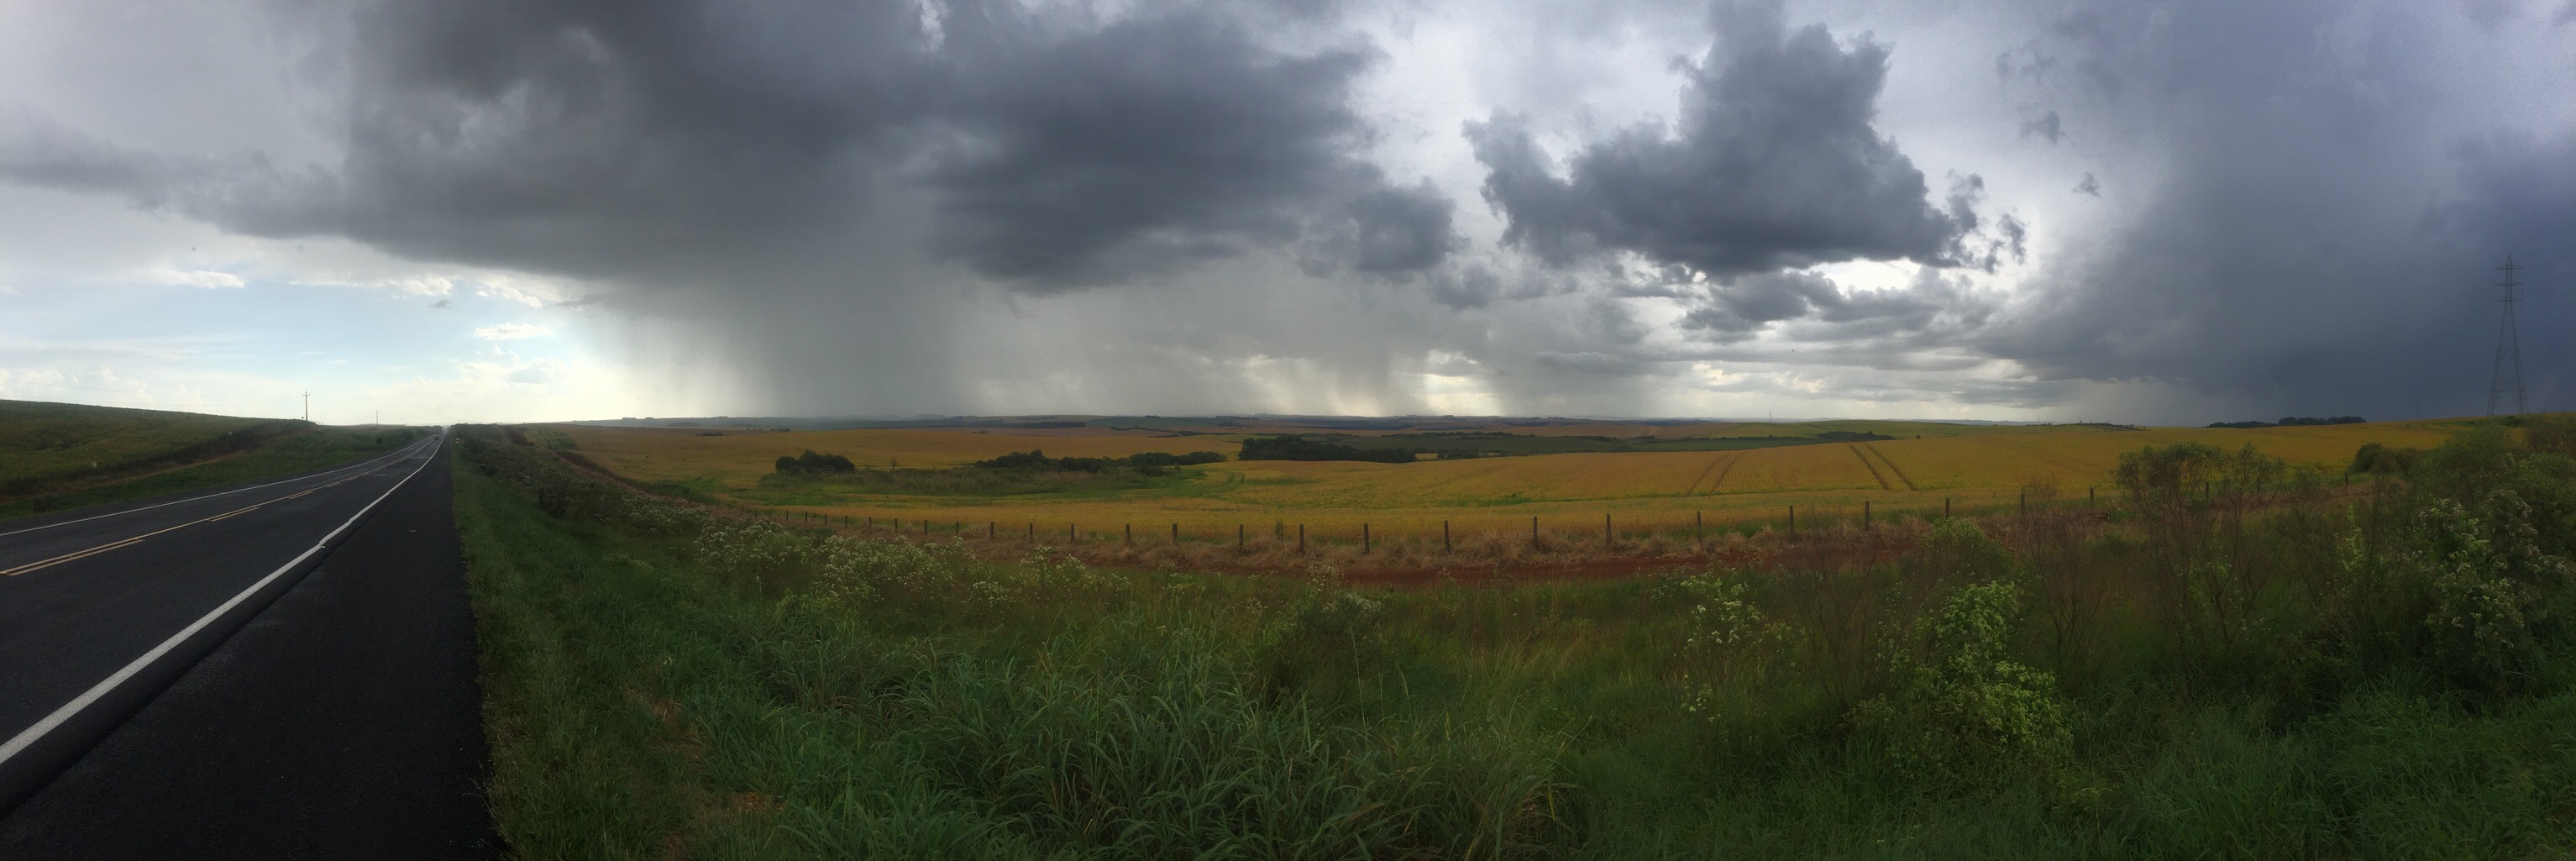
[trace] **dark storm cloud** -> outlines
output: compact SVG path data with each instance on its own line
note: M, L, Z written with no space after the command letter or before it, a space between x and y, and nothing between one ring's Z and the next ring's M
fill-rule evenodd
M1958 181L1944 209L1933 208L1923 173L1875 127L1876 102L1887 77L1889 47L1866 39L1840 42L1822 24L1791 28L1777 3L1720 4L1713 17L1719 36L1701 63L1686 69L1677 130L1651 124L1630 129L1572 155L1565 178L1558 178L1523 120L1505 113L1467 127L1477 158L1488 169L1484 197L1510 219L1504 240L1559 266L1606 248L1633 251L1660 262L1686 265L1715 277L1856 259L1956 262L1968 255L1963 243L1977 227L1974 176Z
M381 3L319 26L346 30L320 64L346 75L345 160L328 168L282 170L254 160L176 160L84 140L70 146L11 146L0 165L17 182L117 194L256 236L344 235L410 256L606 278L731 281L739 289L746 260L762 271L829 268L886 201L929 199L939 216L939 250L983 272L1038 290L1180 270L1198 261L1293 244L1315 265L1392 276L1437 266L1452 246L1447 201L1422 186L1398 186L1353 154L1371 132L1348 105L1351 83L1377 56L1363 43L1295 52L1270 47L1253 28L1329 27L1317 3L1192 7L1109 19L970 0L924 8L909 2L743 4L695 0L600 3Z
M1966 342L2002 310L2003 296L1926 267L1902 288L1879 290L1847 289L1820 275L1796 271L1746 276L1709 288L1685 314L1680 325L1714 344L1745 342L1767 331L1777 331L1783 341L1813 345L1847 344L1853 349L1840 353L1853 364L1884 365L1901 364L1899 357L1926 349L1939 349Z
M2122 186L2137 210L2086 244L2064 249L2036 274L2021 312L1978 339L1980 346L2050 379L2163 382L2220 402L2259 404L2263 410L2395 416L2481 412L2496 325L2492 268L2514 252L2532 277L2564 283L2576 264L2576 137L2495 130L2502 117L2454 109L2466 87L2504 86L2492 95L2518 99L2510 79L2479 86L2461 81L2457 58L2495 50L2443 4L2261 3L2201 2L2093 6L2057 17L2008 67L2075 70L2023 78L2029 92L2057 102L2071 129L2100 129L2156 155L2155 181ZM2564 348L2532 333L2566 325L2564 291L2545 291L2524 307L2524 362L2536 403L2569 407Z
M1370 131L1349 105L1351 83L1376 60L1375 51L1359 46L1292 55L1265 47L1242 23L1202 9L1185 9L1062 35L1026 27L974 49L992 59L962 67L962 107L947 121L962 134L938 158L933 181L945 194L945 249L990 275L1043 282L1110 281L1182 267L1198 259L1233 256L1249 245L1282 245L1306 235L1305 255L1322 267L1387 275L1437 266L1451 248L1450 202L1426 186L1392 188L1377 168L1351 155Z
M1345 261L1350 271L1385 276L1401 276L1437 267L1463 243L1451 226L1456 204L1427 182L1412 187L1375 189L1352 197L1336 218L1326 221L1323 229L1310 231L1319 237L1316 258L1325 261Z
M1445 267L1427 274L1425 280L1432 300L1450 309L1463 310L1487 307L1499 299L1528 300L1578 293L1584 290L1584 283L1564 272L1548 269L1502 265L1482 260ZM1613 295L1638 295L1622 292Z
M5 158L23 182L84 184L244 233L266 236L343 235L413 257L609 277L657 270L714 252L730 258L750 248L811 242L846 220L862 197L865 159L922 110L933 76L915 15L905 3L763 5L721 10L683 1L588 4L468 0L452 3L381 3L359 8L342 20L303 20L327 35L313 63L342 75L347 94L337 119L347 147L339 165L290 170L201 159L168 176L65 176L58 161L15 147ZM89 151L140 166L167 162L148 155L94 145Z

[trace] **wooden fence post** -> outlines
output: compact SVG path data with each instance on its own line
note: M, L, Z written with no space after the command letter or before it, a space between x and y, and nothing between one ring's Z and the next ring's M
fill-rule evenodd
M1704 542L1704 511L1694 511L1694 547L1699 548Z
M1297 529L1297 552L1303 554L1306 550L1306 546L1305 525L1301 523Z
M1370 553L1372 542L1369 524L1363 522L1363 555Z
M1242 524L1238 524L1238 549L1241 550L1248 547L1245 528Z
M1605 513L1604 522L1605 548L1615 542L1615 537L1612 527L1611 514Z
M1132 524L1123 524L1124 532L1124 543L1133 546L1133 537Z
M1171 541L1176 547L1180 540L1180 533L1176 522L1171 525Z
M1865 531L1873 529L1871 502L1864 500L1864 527Z
M1443 549L1444 553L1451 552L1452 548L1450 522L1444 519L1443 526Z
M1791 504L1788 508L1788 520L1789 534L1793 539L1797 533L1797 523L1795 515L1795 506Z
M1531 539L1533 548L1537 547L1539 543L1539 534L1538 517L1534 515L1531 519Z

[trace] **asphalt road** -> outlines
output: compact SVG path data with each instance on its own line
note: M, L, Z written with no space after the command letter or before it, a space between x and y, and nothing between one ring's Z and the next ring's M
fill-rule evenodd
M372 461L284 480L0 525L0 810L0 858L487 857L493 844L479 788L487 769L475 676L473 631L450 509L451 488L441 436Z

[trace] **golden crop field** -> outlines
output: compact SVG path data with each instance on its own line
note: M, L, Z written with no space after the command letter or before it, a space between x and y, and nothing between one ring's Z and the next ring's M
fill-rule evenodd
M1784 436L1842 430L1900 437L1866 442L1833 442L1735 451L1572 453L1407 463L1233 461L1189 467L1184 480L1160 486L1089 493L975 497L844 493L823 503L778 508L881 523L1061 535L1069 524L1084 534L1116 534L1129 527L1159 537L1175 525L1200 538L1231 537L1239 526L1261 536L1303 525L1320 536L1354 533L1365 523L1380 536L1437 536L1444 521L1460 532L1527 532L1533 517L1549 530L1600 530L1605 514L1621 529L1688 529L1696 517L1712 524L1781 521L1797 505L1802 521L1856 517L1865 502L1882 515L2014 507L2027 487L2080 503L2091 488L2112 494L2110 474L2122 452L2190 440L2230 449L2248 444L2295 464L2341 469L2364 442L2420 448L2438 445L2454 425L2438 421L2257 429L2113 428L2092 425L2004 426L1875 421L1673 426L1700 436ZM1162 436L1146 430L1057 435L1002 430L902 429L697 435L695 430L564 426L559 429L591 460L632 479L676 482L729 500L752 501L776 458L810 449L847 456L864 467L949 467L1040 447L1053 456L1120 457L1143 452L1239 451L1239 435ZM1642 425L1558 425L1568 428L1638 430Z
M635 428L557 425L587 457L623 475L647 481L673 481L715 489L748 487L772 470L775 458L809 449L846 456L862 466L947 468L1016 451L1042 449L1052 456L1121 457L1144 452L1216 451L1231 456L1241 448L1236 438L1216 436L1171 437L1147 431L1117 431L1094 428L1021 430L887 429L798 432L725 431L718 437L693 428Z

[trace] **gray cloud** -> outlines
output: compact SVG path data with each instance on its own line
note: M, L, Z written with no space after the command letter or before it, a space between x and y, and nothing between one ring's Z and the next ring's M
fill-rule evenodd
M911 2L734 6L707 0L593 4L471 1L446 4L377 3L354 13L332 62L347 75L346 156L339 165L285 171L256 158L159 157L61 131L0 151L0 171L23 183L115 194L257 236L345 235L408 255L612 278L733 277L746 259L807 259L844 242L885 198L928 197L941 215L936 247L979 271L1038 290L1115 281L1320 235L1303 252L1329 266L1391 276L1439 265L1452 245L1446 200L1424 186L1397 186L1353 153L1370 131L1348 105L1350 83L1376 56L1363 44L1293 54L1266 45L1247 24L1320 26L1318 9L1210 6L1097 21L1086 15L1042 15L999 0L955 0L930 20Z
M1435 370L1508 412L1669 410L1681 391L2094 409L2093 418L2175 420L2205 412L2409 414L2418 392L2451 392L2424 412L2478 411L2494 322L2490 268L2508 251L2529 267L2524 347L2537 402L2566 405L2565 274L2576 269L2576 137L2552 83L2576 73L2563 46L2576 4L2495 2L2472 8L2372 0L1909 4L1664 4L1219 2L1184 6L968 0L753 3L665 0L610 4L465 0L449 4L245 5L208 14L273 17L313 140L258 133L289 110L190 137L103 108L160 91L137 61L58 82L133 75L128 89L40 94L0 120L0 177L266 237L341 236L400 257L569 277L555 311L627 320L634 352L664 364L738 367L737 408L814 413L1049 409L1410 411L1430 404L1415 376ZM273 46L199 38L133 9L101 13L100 44L186 46L254 68ZM1911 260L1929 267L1902 285L1859 288L1850 260ZM124 40L122 27L158 27L161 41ZM1702 385L1698 363L1743 371ZM1491 209L1459 211L1454 200L1480 191Z
M1944 209L1933 209L1924 175L1873 125L1890 49L1874 41L1839 42L1822 24L1790 29L1777 3L1721 4L1714 16L1719 38L1699 65L1686 68L1678 130L1651 125L1632 128L1574 154L1565 179L1556 176L1524 121L1505 113L1467 127L1477 157L1489 170L1483 194L1511 220L1503 239L1560 266L1599 249L1623 249L1720 277L1853 259L1953 262L1978 222L1973 207L1975 177L1964 178Z
M1847 289L1820 275L1796 271L1746 276L1706 288L1703 296L1684 315L1679 325L1718 345L1740 344L1770 332L1782 343L1805 345L1807 361L1880 367L1926 367L1925 355L1951 353L1930 363L1955 366L1965 361L1959 356L2003 310L2004 295L1927 267L1901 288L1879 290ZM1730 356L1776 355L1776 349L1763 353L1719 353Z
M2218 2L2093 7L2058 18L2029 50L2083 74L2045 81L2033 91L2116 131L2157 163L2153 181L2122 188L2137 210L2084 244L2059 249L2031 280L2018 311L1979 338L1979 346L2047 378L2160 383L2224 403L2259 404L2269 412L2361 413L2372 416L2481 413L2496 322L2492 271L2508 252L2562 284L2576 261L2576 136L2499 131L2499 118L2457 100L2459 62L2499 48L2444 7L2314 1L2246 5ZM2557 294L2539 293L2523 312L2524 360L2535 403L2566 407L2565 348L2532 333L2565 325L2568 307ZM2508 79L2494 95L2521 99Z
M963 137L944 148L933 174L948 220L940 245L990 275L1039 281L1109 282L1236 254L1248 245L1281 245L1308 233L1325 235L1306 249L1309 257L1370 274L1406 273L1440 264L1451 247L1448 200L1426 186L1390 187L1378 168L1352 155L1369 133L1349 104L1352 80L1372 65L1375 51L1359 46L1292 55L1267 47L1239 22L1205 9L1185 9L1059 33L1035 26L1017 27L960 68L965 104L950 121Z
M2056 111L2050 110L2039 117L2024 121L2021 128L2022 137L2039 137L2054 145L2060 143L2064 135L2061 119Z

